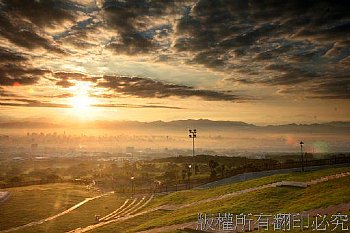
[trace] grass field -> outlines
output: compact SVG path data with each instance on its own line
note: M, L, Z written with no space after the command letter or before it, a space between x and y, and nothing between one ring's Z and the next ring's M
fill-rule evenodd
M247 181L218 187L209 189L197 190L186 190L177 192L162 196L158 198L151 202L148 208L152 208L160 205L169 204L186 204L195 202L204 199L217 196L222 195L236 191L258 186L270 183L281 181L307 181L321 177L346 171L350 171L350 168L346 167L341 168L334 168L302 173L300 172L296 172L285 174L280 174L251 180Z
M35 233L42 232L59 233L90 225L95 223L95 215L97 214L101 216L104 216L121 206L124 201L125 201L125 197L116 194L112 194L93 200L85 204L69 213L59 217L51 221L46 222L40 225L25 228L16 232L30 232Z
M11 195L9 199L0 205L0 230L2 230L21 225L34 221L43 219L56 214L67 209L72 206L82 201L86 198L98 195L98 193L86 190L84 186L69 184L49 184L47 185L38 185L5 189L11 193Z
M135 232L152 228L192 221L196 221L198 213L236 213L261 213L273 214L279 212L299 212L305 210L313 209L346 202L350 202L350 176L318 184L305 189L289 187L268 188L263 190L249 193L235 197L192 206L185 208L172 211L166 210L158 210L148 214L136 217L121 223L111 224L95 230L92 232ZM177 204L194 203L199 200L227 193L234 191L282 180L308 181L323 176L337 173L343 171L349 171L350 168L337 168L305 173L294 173L272 176L248 181L206 190L197 190L183 191L162 196L155 199L148 208L152 208L164 204Z
M158 210L120 222L110 224L90 232L134 232L169 225L191 221L196 221L198 213L216 214L220 212L241 213L261 213L273 214L277 212L297 212L346 202L350 202L350 176L318 184L305 189L289 187L268 188L258 191L248 193L238 196L191 206L171 211L167 210ZM67 184L52 184L8 189L12 194L11 198L0 206L0 230L24 224L51 216L60 212L89 197L99 195L88 191L82 186ZM201 190L188 190L171 193L155 197L144 210L153 208L163 205L183 205L245 189L283 180L302 181L307 181L328 175L350 170L350 168L334 168L304 173L298 172L276 175L214 188ZM103 216L118 208L125 201L126 197L114 193L87 203L75 210L65 215L39 225L22 229L17 232L47 232L58 233L89 225L95 223L94 214Z

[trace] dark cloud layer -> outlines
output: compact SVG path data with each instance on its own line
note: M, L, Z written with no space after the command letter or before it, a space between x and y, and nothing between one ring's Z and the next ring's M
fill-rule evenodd
M0 106L21 107L29 107L60 108L72 108L72 106L68 104L64 104L51 102L43 102L38 100L21 98L1 98L0 101ZM149 104L144 105L130 104L94 104L96 105L92 105L92 107L113 108L152 108L169 109L173 109L177 110L179 109L183 109L183 108L172 106L161 105ZM10 96L2 95L4 92L4 90L0 89L0 96L3 97L16 97L14 96ZM63 98L61 97L54 97L57 98Z
M8 40L18 46L29 49L35 49L40 48L45 49L51 52L63 54L66 53L48 36L44 35L43 31L44 27L52 28L61 24L66 21L74 21L76 13L71 7L75 5L69 1L60 1L47 0L43 1L29 0L2 0L0 3L1 4L0 19L0 36Z
M215 71L223 72L232 84L278 86L280 94L302 95L311 98L349 99L350 47L350 2L345 0L300 0L288 1L266 0L245 0L151 1L147 0L133 1L104 0L100 6L88 7L73 1L0 0L0 40L5 40L18 49L0 48L0 85L7 86L16 84L25 85L36 84L44 76L53 72L31 66L30 57L19 52L22 48L28 51L45 50L59 58L64 54L69 56L72 51L67 52L66 43L84 51L91 47L98 46L97 51L103 48L109 49L117 55L126 54L130 56L151 55L154 61L166 62L170 60L206 67ZM100 80L89 77L97 86L108 88L118 94L140 97L163 98L174 96L183 98L195 96L208 100L236 101L243 98L230 93L197 89L183 85L176 85L145 78L116 76L105 76ZM54 74L54 84L65 88L74 85L74 80L85 80L85 76L72 73L68 76L63 72ZM92 31L96 33L106 33L110 38L93 41L89 36ZM60 33L52 35L48 30L61 29Z
M205 0L180 2L165 1L161 4L157 1L123 1L109 0L104 2L104 9L106 21L109 27L113 28L119 33L120 38L112 41L109 47L117 52L132 55L143 53L152 53L161 51L154 34L146 32L145 28L149 28L152 23L165 17L172 18L177 16L177 21L170 26L171 30L164 35L172 38L173 49L168 47L162 49L175 51L174 57L179 53L187 52L190 56L185 60L189 64L198 64L216 70L228 73L231 77L226 79L239 83L278 86L285 90L289 88L295 89L295 85L307 85L316 78L322 90L322 96L315 85L309 87L308 97L324 97L331 96L336 99L337 93L348 91L347 77L350 68L341 62L350 56L349 42L350 34L350 5L349 1L303 0L288 1L260 0L225 0L217 1ZM329 88L327 94L327 83L331 86L343 82L347 83L337 88ZM164 61L164 55L160 53L158 61ZM347 98L346 95L339 94L338 98Z
M71 1L53 0L38 1L36 0L3 0L5 11L13 17L24 19L27 19L34 24L41 27L46 26L52 27L56 24L60 24L66 21L75 21L75 16L73 11L69 10L68 6L72 6L74 5Z
M0 97L17 97L17 95L4 89L5 88L0 87Z
M172 0L156 1L141 0L139 1L125 1L105 0L103 6L104 14L108 27L114 29L118 32L119 38L110 42L109 47L118 53L122 53L132 55L144 53L151 53L159 49L159 45L156 40L156 36L166 36L169 32L169 25L162 25L157 27L155 23L159 18L166 17L171 18L176 11L177 2ZM154 24L154 28L150 27Z
M247 98L237 95L235 95L229 92L225 92L197 89L193 87L162 82L163 81L158 81L148 78L110 75L100 76L90 76L80 73L58 72L53 74L57 80L56 85L65 87L74 86L74 83L70 80L75 80L91 82L95 84L98 87L113 91L113 94L104 94L94 95L94 97L109 98L125 96L129 96L141 98L159 98L178 97L182 98L193 97L199 97L205 100L212 101L237 101L244 100Z
M28 60L29 59L22 54L13 51L2 48L0 48L0 72L1 76L0 81L0 86L28 85L32 85L36 83L47 74L51 72L43 69L33 68L32 66Z
M102 80L98 82L98 86L107 88L112 90L117 93L144 98L165 98L173 96L178 97L184 98L189 97L200 97L206 100L213 101L235 101L243 99L242 97L229 93L207 90L202 90L187 86L183 85L170 84L155 80L147 78L134 77L118 76L104 76Z
M188 13L184 15L176 26L176 35L175 48L179 51L186 51L194 54L193 59L188 62L204 65L211 68L232 73L232 78L227 78L233 81L246 84L258 84L280 86L287 91L289 87L296 91L295 85L307 85L308 94L312 97L350 98L345 93L349 91L349 77L350 67L338 63L343 59L350 56L349 40L350 36L350 3L346 1L311 1L307 0L285 1L263 1L259 0L241 1L220 1L200 0ZM337 53L330 54L330 50L337 50ZM311 84L312 80L318 81Z
M43 107L62 108L71 108L71 106L66 104L62 104L47 102L42 102L38 100L30 99L19 98L11 99L6 99L2 98L0 104L0 106L7 106L34 107Z

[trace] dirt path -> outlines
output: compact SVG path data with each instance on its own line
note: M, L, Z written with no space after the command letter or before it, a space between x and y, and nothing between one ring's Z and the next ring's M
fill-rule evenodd
M19 230L28 227L32 226L39 225L45 222L50 221L68 213L87 203L91 201L113 193L114 192L111 192L90 198L87 198L81 202L75 205L64 211L57 214L44 219L38 221L34 221L27 224L16 227L15 227L1 231L0 232L0 233L4 233Z

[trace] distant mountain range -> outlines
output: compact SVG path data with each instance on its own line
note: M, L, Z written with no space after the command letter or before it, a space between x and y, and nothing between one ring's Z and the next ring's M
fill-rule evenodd
M164 121L142 122L136 121L94 121L82 123L77 122L73 123L59 123L32 121L4 121L0 122L0 128L15 129L25 128L28 129L43 128L50 129L48 128L56 129L69 127L69 128L114 129L145 129L164 130L183 131L189 128L195 128L198 130L235 130L273 132L322 132L331 133L338 132L350 134L350 122L341 122L337 121L325 123L299 124L292 123L292 124L273 125L259 126L239 121L216 121L205 119L199 119L197 120L189 119L187 120L178 120L166 122Z

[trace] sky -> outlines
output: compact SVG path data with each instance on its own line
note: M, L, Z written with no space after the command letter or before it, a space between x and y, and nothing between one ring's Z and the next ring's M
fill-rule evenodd
M251 0L145 1L124 1L108 0L102 1L0 0L0 121L21 121L30 119L54 122L102 120L159 121L169 121L181 119L202 119L240 121L261 125L272 124L329 122L334 121L350 121L350 3L346 1L310 1L306 0L280 1Z

